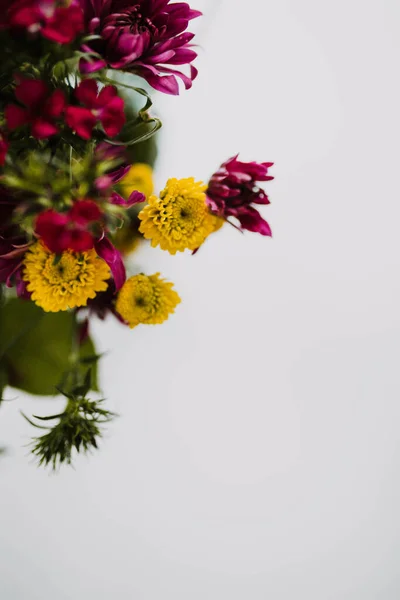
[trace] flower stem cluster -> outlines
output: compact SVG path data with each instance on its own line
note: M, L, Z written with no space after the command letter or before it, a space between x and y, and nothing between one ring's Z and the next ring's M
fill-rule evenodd
M24 415L30 424L37 428L47 430L44 434L32 440L31 449L34 456L38 459L39 465L50 466L55 470L64 463L71 464L74 452L79 453L85 453L98 448L98 442L102 435L102 426L111 421L115 414L103 408L104 399L98 400L91 400L86 397L90 383L84 388L77 388L71 392L59 391L68 401L63 412L58 414L44 417L34 416L35 422ZM55 425L43 425L52 421L57 421Z

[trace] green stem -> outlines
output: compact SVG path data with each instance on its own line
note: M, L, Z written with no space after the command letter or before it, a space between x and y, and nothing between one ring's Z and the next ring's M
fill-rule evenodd
M74 311L71 332L71 348L69 356L69 368L64 373L57 389L61 392L68 394L75 388L82 383L81 379L81 375L79 367L80 355L79 330L79 326L75 312Z

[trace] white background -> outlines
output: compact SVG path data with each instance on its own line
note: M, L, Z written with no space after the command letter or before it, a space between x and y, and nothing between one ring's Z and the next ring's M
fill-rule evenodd
M184 301L174 317L162 327L140 327L132 332L112 321L95 326L99 348L111 351L103 362L102 381L110 406L122 416L109 428L101 451L54 476L33 466L24 447L32 431L17 411L47 414L55 405L21 396L0 410L0 441L8 447L8 456L0 460L0 598L8 600L399 600L400 519L400 283L399 112L400 4L395 0L226 0L219 5L214 0L198 29L201 46L200 75L193 90L177 98L156 98L156 104L165 122L157 180L161 186L169 176L207 178L222 161L240 150L243 160L275 161L275 181L267 186L272 203L264 212L274 231L273 241L253 234L243 236L228 227L208 241L196 257L170 255L145 247L135 258L148 274L159 271L174 282Z

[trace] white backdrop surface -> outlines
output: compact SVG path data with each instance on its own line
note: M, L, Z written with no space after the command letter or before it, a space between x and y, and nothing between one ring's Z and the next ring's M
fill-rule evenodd
M196 2L207 14L197 25L202 50L198 65L201 73L192 91L177 98L156 97L156 105L165 122L157 174L159 188L169 176L207 178L222 161L240 150L243 160L275 161L275 180L268 187L272 204L263 211L274 231L273 241L253 234L242 236L227 226L195 255L171 256L145 246L134 259L148 274L159 270L176 284L184 303L163 327L139 327L131 333L111 320L94 328L101 350L111 350L103 362L102 384L110 406L122 416L108 429L101 451L52 476L31 463L25 446L32 431L18 413L49 413L49 401L18 396L0 409L0 442L8 447L8 455L0 460L0 600L330 600L397 600L400 596L400 523L399 516L400 484L400 291L399 112L400 4L395 0L337 0L265 0Z

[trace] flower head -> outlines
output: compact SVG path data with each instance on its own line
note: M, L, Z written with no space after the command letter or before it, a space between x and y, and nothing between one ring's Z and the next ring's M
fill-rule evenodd
M92 62L82 61L81 70L88 72L108 65L113 68L134 72L144 77L151 86L160 91L175 95L179 93L178 77L182 80L186 88L190 88L197 72L191 63L197 56L190 43L194 35L186 31L189 21L201 15L200 11L192 10L188 4L183 2L174 3L169 0L96 0L80 0L85 14L86 27L91 34L99 34L102 39L91 44L93 50L97 51L102 59ZM190 76L186 75L176 68L180 65L190 65Z
M23 125L30 124L32 136L38 139L43 139L54 135L58 132L58 128L55 122L64 112L66 103L64 94L60 89L50 93L49 89L45 82L40 80L27 79L19 78L19 82L15 90L15 95L17 99L24 107L14 104L7 105L5 109L5 115L8 128L13 130Z
M107 281L110 277L110 271L106 263L92 250L85 252L75 253L69 250L63 253L57 262L55 254L50 252L41 242L37 242L26 252L24 260L23 279L27 284L27 290L31 292L33 301L47 312L54 312L63 311L77 307L86 306L89 299L94 298L97 293L107 290L108 285Z
M196 250L205 240L210 233L214 230L215 220L208 210L205 193L206 186L200 182L196 182L193 177L185 179L170 179L158 198L152 195L148 201L148 205L140 212L139 217L141 221L140 231L146 239L150 239L153 247L158 246L172 254L187 249Z
M224 218L233 217L238 219L242 229L260 233L266 236L272 235L269 225L251 204L265 205L270 203L268 197L262 189L256 183L269 181L274 178L268 174L268 170L274 163L258 163L254 162L246 163L238 161L236 156L223 164L210 180L206 193L210 209L214 214Z
M180 299L178 295L173 289L173 284L160 278L160 274L157 273L149 277L143 274L132 277L126 281L118 295L115 307L117 311L128 325L131 329L140 324L156 324L163 323L174 311L176 306L180 303Z
M104 87L99 94L97 82L92 79L87 79L82 81L76 90L75 95L77 99L85 107L71 106L68 107L66 113L66 121L69 127L77 132L78 135L84 139L90 139L94 128L99 121L102 125L108 137L114 137L119 134L125 122L124 105L124 100L118 94L116 87L109 85Z
M36 221L36 233L43 241L50 251L58 254L68 249L78 252L89 250L94 246L94 236L92 230L94 225L100 222L102 216L102 212L96 203L90 199L83 199L75 202L70 210L66 213L59 213L51 209L44 212L40 213Z
M30 34L35 34L39 33L44 37L52 41L62 44L70 44L84 28L83 12L78 0L15 0L10 3L7 13L2 15L2 23L9 27L19 29L24 29Z

